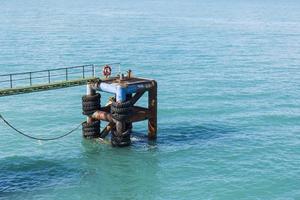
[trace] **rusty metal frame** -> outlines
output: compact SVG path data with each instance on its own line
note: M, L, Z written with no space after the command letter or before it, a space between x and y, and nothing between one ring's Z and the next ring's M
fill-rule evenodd
M157 139L157 82L153 80L151 82L151 87L136 92L134 96L131 99L132 103L134 104L143 96L146 91L148 91L148 108L137 106L133 106L133 114L128 118L127 122L132 123L141 121L148 120L148 139L153 140ZM107 106L103 107L94 113L91 117L95 120L99 120L109 122L108 126L113 126L114 122L112 115L110 112L110 106ZM103 131L103 133L106 137L108 130L106 126Z

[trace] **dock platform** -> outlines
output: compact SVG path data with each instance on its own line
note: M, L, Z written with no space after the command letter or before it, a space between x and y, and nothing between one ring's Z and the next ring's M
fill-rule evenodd
M82 125L82 131L85 138L104 138L111 133L111 144L118 147L129 146L131 143L130 136L133 128L132 123L145 120L148 120L148 138L152 140L156 139L157 131L157 85L156 80L136 77L133 77L131 70L127 70L127 74L120 73L116 75L111 74L112 69L110 65L86 65L71 67L29 72L0 75L0 97L58 89L86 85L87 87L87 93L82 98L82 107L83 113L88 119ZM148 92L148 107L143 107L135 106L135 104L146 92ZM105 106L101 106L101 92L109 93L113 95L107 102ZM107 122L106 126L101 131L100 126L101 121Z

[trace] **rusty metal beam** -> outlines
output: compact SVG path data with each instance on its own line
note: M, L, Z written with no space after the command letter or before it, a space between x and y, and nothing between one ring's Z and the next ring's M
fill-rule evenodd
M111 113L103 111L99 111L101 110L97 111L92 115L92 118L96 120L100 120L109 122L113 122L112 116Z
M150 113L148 109L146 108L135 106L133 108L133 114L130 118L131 123L132 122L136 122L146 120L149 118L149 113Z
M150 114L149 110L146 108L135 106L133 108L133 113L131 117L130 116L128 122L136 122L146 120L149 118ZM100 110L98 111L96 111L92 116L93 119L96 120L100 120L110 122L114 122L112 118L112 117L111 113Z
M142 90L144 91L140 91L135 94L131 99L132 105L134 105L142 96L146 91L147 90Z
M109 122L106 127L102 130L100 134L100 138L105 138L109 133L115 126L115 123L113 122Z

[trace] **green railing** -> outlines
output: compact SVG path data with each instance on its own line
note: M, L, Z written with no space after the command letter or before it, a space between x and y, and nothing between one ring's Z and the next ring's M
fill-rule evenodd
M38 85L45 84L50 84L60 82L76 80L90 78L96 78L96 65L83 65L81 66L77 66L53 69L19 73L15 73L0 75L0 89L6 89L10 88L11 89L19 87L25 87Z

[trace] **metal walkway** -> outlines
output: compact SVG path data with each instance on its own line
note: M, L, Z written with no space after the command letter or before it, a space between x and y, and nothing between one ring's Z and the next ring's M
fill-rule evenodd
M83 66L78 66L45 70L29 72L0 75L0 97L5 96L27 93L56 89L84 85L88 82L94 81L98 79L96 76L96 65L81 65Z

